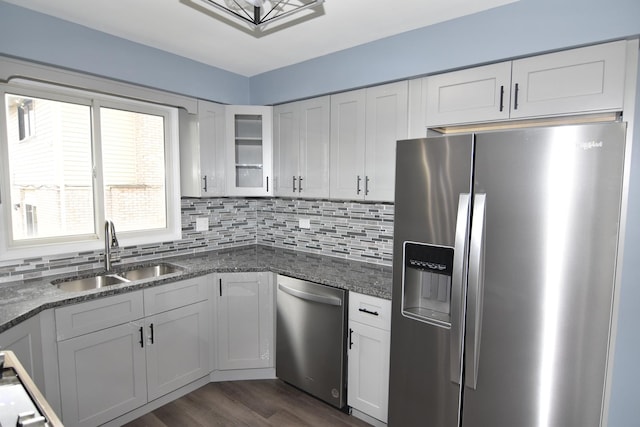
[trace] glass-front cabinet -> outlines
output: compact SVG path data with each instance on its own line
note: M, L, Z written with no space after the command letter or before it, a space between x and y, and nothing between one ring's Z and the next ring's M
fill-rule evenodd
M272 172L272 106L237 106L231 105L226 107L227 127L228 154L227 181L227 194L238 196L268 196L272 194L273 181Z

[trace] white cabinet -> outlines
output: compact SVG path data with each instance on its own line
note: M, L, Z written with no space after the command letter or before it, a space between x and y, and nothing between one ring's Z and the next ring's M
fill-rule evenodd
M45 390L44 383L44 371L42 349L42 341L39 314L28 319L0 334L0 350L9 350L13 351L15 355L33 380L39 389L43 394Z
M427 78L427 126L442 124L476 122L509 119L509 102L511 71L511 62L500 63L432 76Z
M58 350L63 422L67 426L97 426L142 405L147 402L144 338L144 328L142 322L136 323L130 322L59 342Z
M275 301L272 273L226 273L218 275L217 310L216 326L217 330L217 340L218 370L240 369L267 368L274 367L274 333L275 328L274 315L274 305Z
M227 160L227 194L231 196L268 196L272 194L272 149L272 107L266 106L226 106Z
M203 301L198 303L165 312L146 318L145 325L149 335L149 343L146 348L148 400L153 400L189 383L209 374L210 370L209 353L209 330L210 318L207 302Z
M56 309L62 417L66 426L95 426L106 422L209 374L210 370L209 343L210 309L207 299L209 278L201 277L182 281Z
M342 93L331 96L331 159L330 194L331 198L342 199L388 201L394 200L395 163L395 149L397 140L407 138L408 118L408 82L404 81L395 83Z
M348 390L347 403L353 409L385 423L387 422L388 406L389 363L390 349L390 322L391 306L390 301L366 295L349 292L349 338L348 361Z
M275 196L294 197L308 197L327 198L329 194L329 158L330 100L328 96L280 105L273 108L274 148L274 192Z
M226 162L225 153L225 109L223 105L198 99L198 115L188 113L184 110L180 110L180 155L181 193L182 197L212 197L225 195L226 189L225 166Z
M511 118L517 118L578 112L590 112L608 110L621 110L623 106L626 63L626 41L616 42L538 56L514 61L512 68L512 101Z
M626 42L620 41L500 63L427 77L427 101L426 124L430 127L458 124L570 114L622 110L626 54Z

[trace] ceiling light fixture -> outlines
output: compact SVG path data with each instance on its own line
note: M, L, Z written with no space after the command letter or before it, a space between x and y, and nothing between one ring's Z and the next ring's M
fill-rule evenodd
M239 20L243 23L248 25L253 29L261 30L269 24L283 19L303 10L322 4L325 0L200 0L201 3L214 9L214 10L221 11Z

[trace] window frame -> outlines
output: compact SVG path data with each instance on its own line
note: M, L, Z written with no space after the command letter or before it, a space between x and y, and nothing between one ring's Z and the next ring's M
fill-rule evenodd
M100 250L104 243L104 231L105 213L101 152L99 112L102 107L162 116L164 120L164 130L165 140L164 153L166 213L166 228L141 231L118 232L116 223L116 230L121 247L180 240L182 236L181 228L179 154L178 109L175 107L100 93L22 79L17 79L6 83L0 83L0 164L2 168L0 172L0 226L2 230L0 234L0 260L19 259L76 252ZM28 97L43 98L89 106L91 115L92 149L92 166L94 170L94 221L95 233L81 235L18 241L13 241L13 236L11 212L7 117L6 93Z

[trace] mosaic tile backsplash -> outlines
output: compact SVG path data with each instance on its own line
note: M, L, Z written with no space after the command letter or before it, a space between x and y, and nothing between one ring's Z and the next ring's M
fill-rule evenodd
M227 198L194 199L186 198L182 200L182 240L156 244L124 247L119 249L120 264L135 263L177 255L183 255L217 249L254 244L284 248L390 266L392 254L393 220L393 204L383 203L363 203L320 200ZM13 261L0 261L0 283L45 276L77 272L101 267L103 260L102 251L90 251L53 256L42 257ZM206 231L196 231L196 218L208 217L210 228ZM299 228L299 219L310 219L310 229Z

